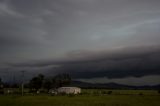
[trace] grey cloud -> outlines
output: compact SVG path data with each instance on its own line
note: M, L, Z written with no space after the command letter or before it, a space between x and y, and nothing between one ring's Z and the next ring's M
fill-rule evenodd
M160 76L158 75L154 75L152 76L145 76L137 78L138 77L133 77L119 78L121 79L117 78L109 79L106 77L99 78L85 79L77 79L77 80L90 83L103 83L101 84L106 83L115 83L127 85L138 86L152 85L151 86L160 84Z
M158 47L160 39L159 32L160 34L160 1L158 0L83 0L0 0L0 59L1 57L0 64L11 63L15 65L11 66L9 64L10 69L17 67L33 67L25 70L31 70L35 67L46 67L51 65L56 73L61 72L69 72L73 73L75 77L95 77L96 75L100 77L104 75L114 77L122 77L130 75L133 76L141 76L151 74L159 74L159 47ZM51 71L52 67L45 69ZM58 65L59 67L54 68L54 65ZM18 62L22 65L17 65Z
M0 4L0 15L3 16L8 16L13 17L11 16L18 17L22 17L20 18L24 17L23 14L19 13L16 11L12 10L12 9L8 3L7 0L5 1L1 1Z
M118 77L135 76L139 76L160 74L159 67L160 69L159 60L160 62L159 55L159 49L155 51L151 50L152 51L147 51L143 49L138 48L137 47L137 51L133 51L136 50L136 49L131 49L120 51L116 51L112 52L109 54L105 54L103 53L96 57L92 56L90 61L85 61L83 62L64 65L62 68L63 72L65 69L65 71L67 70L77 77L89 78L96 77L96 76L101 77L106 76L110 78ZM146 52L141 52L144 51Z
M145 47L135 47L125 48L108 52L104 51L100 52L86 51L72 52L68 53L72 55L66 55L67 57L62 59L54 60L48 60L36 62L21 63L13 64L7 64L13 67L22 67L20 68L26 67L30 67L30 71L36 67L41 67L41 68L50 66L51 67L46 70L41 71L43 72L47 75L52 75L60 73L69 73L75 78L89 78L100 77L117 78L121 78L125 77L132 76L138 77L148 75L159 75L160 73L160 63L160 57L159 59L160 50L159 46L149 46Z

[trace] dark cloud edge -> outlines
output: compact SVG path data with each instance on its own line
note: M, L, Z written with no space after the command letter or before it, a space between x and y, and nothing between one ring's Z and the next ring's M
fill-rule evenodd
M160 75L160 47L158 44L157 46L153 46L135 47L131 47L110 51L80 51L76 52L70 51L72 52L67 53L66 57L62 59L52 60L53 59L47 60L33 61L22 63L7 63L11 70L15 68L22 68L25 70L30 69L32 72L32 68L36 68L43 69L40 71L45 73L44 74L48 75L52 75L60 73L69 73L74 78L92 78L99 77L118 78L129 77L131 76L136 77L140 77L148 75Z

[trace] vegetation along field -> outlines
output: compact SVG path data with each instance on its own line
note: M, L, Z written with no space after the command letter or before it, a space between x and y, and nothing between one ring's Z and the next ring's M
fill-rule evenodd
M160 96L158 92L153 90L94 90L96 89L92 90L88 89L89 90L83 90L81 95L59 95L53 96L46 94L32 95L34 94L27 94L23 96L17 95L6 95L0 96L0 106L159 106L160 102Z

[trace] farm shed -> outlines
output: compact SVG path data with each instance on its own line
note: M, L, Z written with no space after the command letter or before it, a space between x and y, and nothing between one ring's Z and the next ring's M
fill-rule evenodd
M72 94L77 94L81 93L81 88L75 87L61 87L57 89L57 93L61 93Z

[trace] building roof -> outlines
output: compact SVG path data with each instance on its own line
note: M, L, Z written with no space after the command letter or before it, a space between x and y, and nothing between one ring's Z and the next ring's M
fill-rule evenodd
M81 89L78 87L59 87L62 88L72 88L77 89L75 88Z

